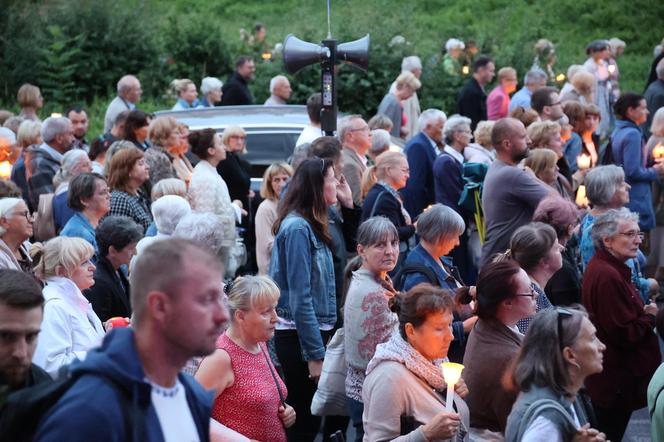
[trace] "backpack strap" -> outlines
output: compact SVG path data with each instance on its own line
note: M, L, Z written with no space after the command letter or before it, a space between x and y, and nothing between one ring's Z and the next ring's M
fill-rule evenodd
M430 283L434 285L438 285L438 280L436 275L434 271L430 268L423 264L419 263L408 263L403 265L399 271L393 279L394 287L398 290L402 290L405 277L408 274L417 273L421 273L427 278Z
M378 203L382 196L387 192L386 190L382 190L377 196L375 200L368 218L369 218L373 217L377 208Z
M543 398L535 401L529 406L521 418L518 428L517 439L515 440L521 440L530 425L545 411L553 411L563 416L572 427L575 427L575 423L573 422L569 412L560 404L554 400L546 398Z

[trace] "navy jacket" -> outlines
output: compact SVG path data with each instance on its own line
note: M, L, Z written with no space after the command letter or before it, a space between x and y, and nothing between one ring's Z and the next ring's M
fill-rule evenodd
M377 183L370 189L365 198L362 209L362 222L373 216L383 216L389 219L395 226L399 234L400 241L407 241L415 232L415 228L412 224L408 225L402 212L399 201L388 191L381 185ZM380 196L380 198L376 204L376 199Z
M435 199L434 189L433 164L438 154L428 138L422 131L408 142L404 149L404 154L406 155L410 170L410 175L405 188L401 190L404 206L413 219L420 215L425 208L434 203Z
M463 176L463 164L459 162L448 153L444 152L435 160L433 169L435 188L435 202L443 204L451 208L461 215L467 223L470 214L461 208L458 203L464 187Z
M64 394L43 419L37 431L35 441L102 442L124 442L128 433L124 416L126 412L121 409L119 394L126 394L136 413L129 414L145 416L134 429L134 439L147 442L161 442L165 440L157 414L151 403L151 385L144 380L145 374L138 358L133 331L128 328L114 329L105 337L101 347L89 352L85 360L74 362L70 368L72 375L82 374L81 378ZM212 402L212 392L206 392L191 376L181 373L177 376L185 389L188 404L201 441L209 441L209 425ZM110 385L110 378L117 386Z

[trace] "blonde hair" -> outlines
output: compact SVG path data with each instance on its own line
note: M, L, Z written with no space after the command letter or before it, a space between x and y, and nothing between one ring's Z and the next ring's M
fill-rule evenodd
M242 127L238 126L230 126L223 130L221 141L228 152L228 145L229 147L228 140L233 136L246 136L246 132ZM246 154L247 152L246 148L246 144L241 154Z
M527 133L532 142L532 146L536 148L541 147L547 148L550 137L556 134L560 134L562 129L558 123L550 121L542 121L531 124L527 129Z
M41 93L38 87L28 83L22 85L19 89L17 93L17 98L18 104L22 107L36 107Z
M530 152L529 156L525 159L525 165L531 169L532 169L536 176L539 177L542 172L548 168L552 167L556 164L558 159L556 153L549 149L535 149Z
M477 125L474 134L475 142L482 146L486 148L492 146L491 134L495 123L495 121L480 121Z
M35 259L39 259L38 263L35 269L36 276L43 281L56 276L64 276L69 277L77 267L94 256L94 249L92 245L84 239L75 237L63 237L59 236L52 239L43 244L39 243L33 244L30 251L31 256Z
M266 170L263 176L263 181L261 185L260 192L261 197L265 199L275 200L279 200L279 195L277 195L272 187L271 183L271 179L277 175L282 174L292 177L293 173L293 168L289 165L285 163L274 163L269 166Z
M20 124L17 135L17 145L23 148L26 148L31 145L40 143L41 137L41 122L34 121L30 120L25 120Z
M591 96L593 87L595 82L595 78L593 74L585 70L581 70L576 73L570 81L575 90L582 96L589 100Z
M500 69L499 69L497 74L497 78L498 82L500 82L505 79L509 77L514 77L516 80L517 72L514 68L510 67L504 67Z
M414 91L418 90L421 86L421 83L413 73L408 71L402 73L397 77L396 82L396 89L400 90L406 86L410 88Z
M173 80L170 84L170 88L172 92L175 96L179 97L180 93L186 90L190 84L195 85L195 84L192 80L184 78L185 79L177 79Z
M660 107L655 113L653 117L651 126L650 130L652 134L660 137L664 136L664 107Z
M241 310L248 311L256 308L260 306L266 306L277 302L280 296L280 291L278 286L270 277L263 275L249 275L236 278L232 283L228 295L228 304L231 320L233 320L235 311Z
M365 196L378 180L384 180L387 176L387 169L398 166L402 160L407 160L405 155L403 153L394 151L386 151L377 156L375 161L375 165L367 168L363 174L361 182L361 191L363 196Z
M151 193L151 198L152 202L156 201L160 198L167 195L172 195L179 196L185 198L187 197L187 191L186 184L184 181L177 178L166 178L158 181L153 187Z
M164 145L166 141L174 131L178 130L178 122L173 117L165 116L154 118L150 123L148 130L148 138L153 144L162 148L168 147Z

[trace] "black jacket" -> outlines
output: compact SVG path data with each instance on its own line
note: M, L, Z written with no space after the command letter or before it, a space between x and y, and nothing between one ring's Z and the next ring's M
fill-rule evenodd
M459 114L460 114L471 119L471 130L474 131L479 121L488 120L486 104L487 95L475 78L471 77L466 83L459 93L457 102Z
M388 218L395 226L399 234L400 241L407 241L415 232L415 226L407 224L399 202L394 196L381 185L377 183L368 192L363 203L362 217L362 221L364 221L372 216L383 216Z
M220 162L217 166L217 171L227 184L231 200L240 200L245 210L249 210L249 198L248 196L251 184L251 164L244 159L240 158L238 154L231 152L227 152L226 159Z
M226 83L222 87L222 95L221 104L222 106L233 105L249 105L253 104L253 97L248 87L245 79L236 72L233 72L229 77Z
M84 296L91 302L93 309L101 321L104 322L113 317L131 317L130 294L129 282L122 271L116 272L109 261L102 256L97 262L97 266L94 275L95 284L90 288L84 291Z

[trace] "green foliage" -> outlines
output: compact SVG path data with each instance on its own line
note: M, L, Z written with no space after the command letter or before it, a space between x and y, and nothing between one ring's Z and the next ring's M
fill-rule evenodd
M41 56L38 63L38 70L42 72L40 83L46 94L46 99L60 103L64 103L73 98L78 101L82 93L84 87L76 81L77 62L82 52L81 48L83 40L83 35L79 34L73 37L66 36L59 25L51 25L46 27L47 37L51 44L43 48L40 48Z

